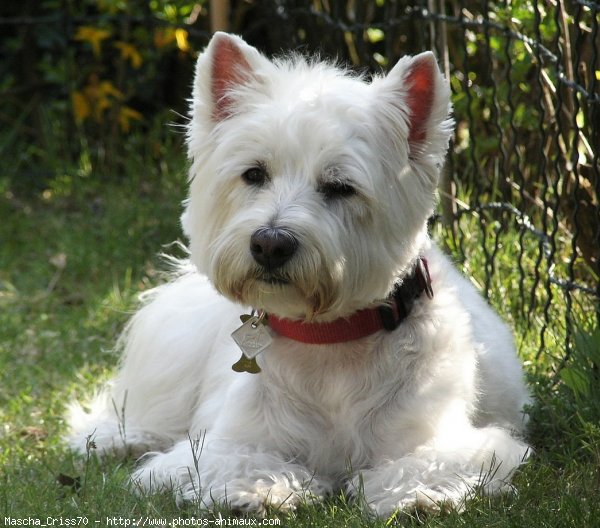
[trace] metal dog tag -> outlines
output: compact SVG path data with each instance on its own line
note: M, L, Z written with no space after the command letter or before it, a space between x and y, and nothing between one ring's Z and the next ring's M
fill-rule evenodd
M272 343L272 338L269 330L263 321L265 316L262 312L261 314L249 316L245 315L241 317L244 322L243 325L233 332L231 336L242 351L242 356L232 367L233 371L240 372L258 373L261 371L256 361L256 356L266 349Z

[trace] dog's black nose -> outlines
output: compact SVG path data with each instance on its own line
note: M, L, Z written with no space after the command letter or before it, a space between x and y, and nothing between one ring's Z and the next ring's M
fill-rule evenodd
M279 268L289 260L295 252L298 246L298 241L288 230L281 228L275 228L266 227L257 229L251 236L250 243L250 250L255 261L269 271Z

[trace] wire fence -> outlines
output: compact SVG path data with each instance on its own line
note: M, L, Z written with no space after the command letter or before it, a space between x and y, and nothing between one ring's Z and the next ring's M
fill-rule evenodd
M553 368L558 369L569 359L577 331L598 324L600 291L600 64L599 3L582 0L550 2L484 2L432 0L416 2L393 1L377 2L329 1L303 2L281 0L272 11L270 39L272 48L302 47L335 56L370 70L387 69L400 55L434 49L452 85L457 130L441 191L440 217L450 239L449 245L468 269L483 270L480 287L488 298L511 309L523 328L525 339L534 340L539 356L543 354L554 360ZM511 244L519 246L517 261L507 261L503 254ZM506 285L505 277L517 276L517 281Z
M433 228L446 240L449 247L492 302L504 305L530 346L550 360L551 368L558 369L568 360L580 329L597 326L600 319L600 64L599 2L583 0L534 1L407 0L312 0L256 0L252 2L232 2L228 27L267 53L297 49L335 57L358 68L373 71L385 71L402 55L433 49L452 85L456 130L440 193L440 211ZM201 50L211 34L205 17L176 24L155 19L149 12L137 17L115 14L118 24L186 28L194 47ZM0 17L0 27L54 25L69 33L79 24L93 22L95 17L77 17L64 12L50 16Z

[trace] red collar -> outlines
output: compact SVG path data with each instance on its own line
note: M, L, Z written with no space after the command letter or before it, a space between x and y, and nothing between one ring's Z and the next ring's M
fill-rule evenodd
M431 299L433 295L427 261L423 258L419 258L412 273L395 286L386 303L377 307L360 310L347 317L324 323L309 323L302 321L279 318L271 314L268 315L268 325L275 333L300 342L310 344L332 344L350 341L371 335L380 330L393 331L409 315L415 300L425 291L427 297Z

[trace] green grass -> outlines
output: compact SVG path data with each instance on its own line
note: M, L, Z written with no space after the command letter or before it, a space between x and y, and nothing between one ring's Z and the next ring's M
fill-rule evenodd
M127 478L134 462L120 459L97 460L73 457L61 443L65 402L92 389L113 370L118 359L110 352L115 338L133 309L137 295L159 281L160 259L156 256L166 243L181 237L178 225L181 199L185 196L185 160L173 154L162 165L142 171L143 159L132 162L129 178L107 180L66 170L48 189L28 195L11 192L12 183L0 180L0 433L0 525L7 516L14 518L62 519L63 525L70 519L87 518L90 526L106 526L106 517L165 519L188 519L202 514L193 503L178 508L170 494L139 498L128 485ZM282 526L350 527L357 526L530 527L600 526L600 393L598 376L588 352L600 342L584 324L568 375L557 385L549 375L555 357L561 357L561 330L550 342L554 349L536 363L537 343L533 337L539 329L538 322L524 324L515 303L514 251L518 235L506 234L498 261L502 272L494 280L494 288L505 293L490 299L507 314L518 333L521 355L528 361L529 375L537 401L532 411L531 438L537 453L515 478L516 494L497 498L474 497L461 515L455 512L434 516L401 513L394 519L369 520L359 506L346 503L344 497L335 497L318 506L307 506L282 520ZM481 280L480 265L477 260L478 240L465 240L470 258L465 266ZM464 231L470 231L469 219L465 219Z

